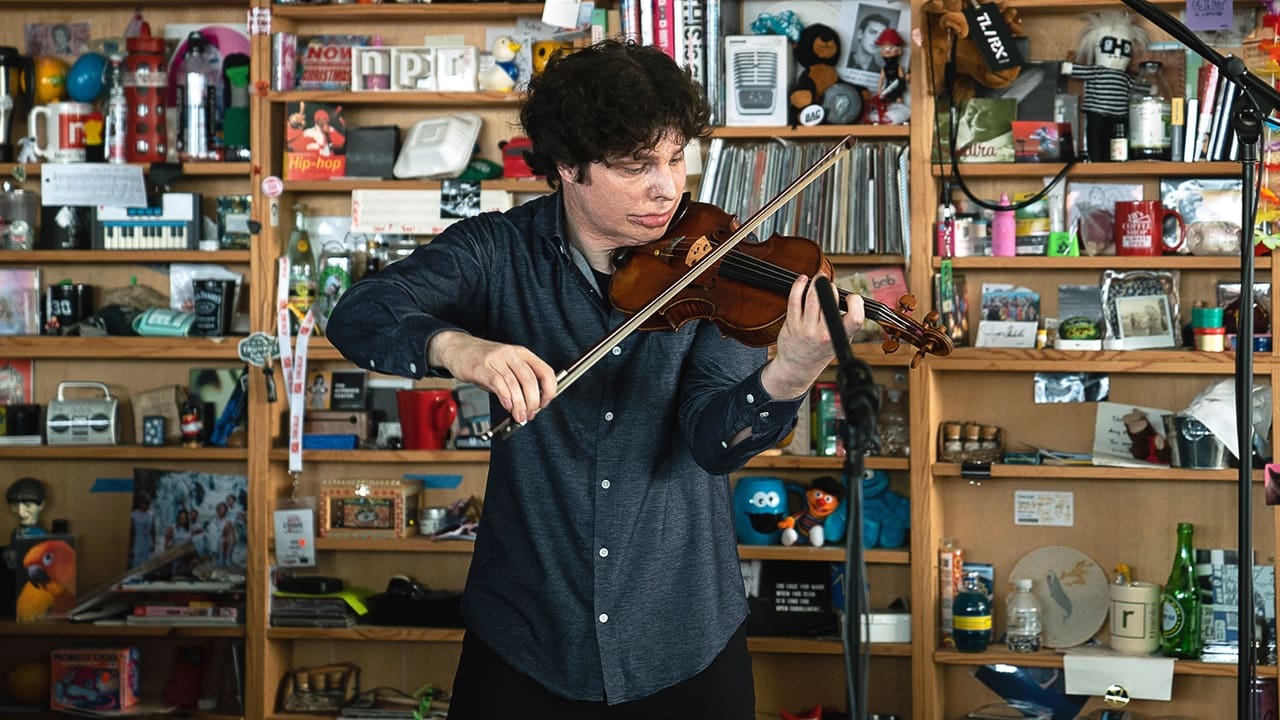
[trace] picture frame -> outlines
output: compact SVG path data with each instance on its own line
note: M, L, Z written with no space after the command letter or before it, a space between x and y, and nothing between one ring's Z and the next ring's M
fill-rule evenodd
M406 498L403 485L399 479L327 479L321 482L319 533L321 537L364 538L399 538L405 536Z
M1178 271L1149 270L1117 271L1108 269L1103 272L1101 294L1104 313L1104 346L1124 350L1175 347L1179 345L1178 323L1179 319ZM1131 321L1128 326L1123 325L1126 320ZM1143 317L1140 323L1139 312Z

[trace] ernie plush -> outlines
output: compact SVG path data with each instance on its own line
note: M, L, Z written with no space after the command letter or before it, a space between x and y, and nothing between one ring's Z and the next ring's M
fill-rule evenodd
M806 504L805 510L783 519L777 525L783 531L780 540L783 545L788 546L796 544L803 535L812 546L821 547L825 541L823 523L839 506L844 490L836 479L830 476L823 476L814 479L812 486L805 492Z

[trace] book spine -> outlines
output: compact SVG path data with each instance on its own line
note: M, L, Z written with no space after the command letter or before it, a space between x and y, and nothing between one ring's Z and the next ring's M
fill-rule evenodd
M607 17L608 11L603 8L594 8L591 13L590 35L592 44L597 43L605 39L608 34Z
M707 84L705 6L707 0L682 0L682 26L684 41L683 63L693 79L705 88Z
M639 22L638 27L640 44L647 46L655 44L655 39L654 30L655 26L654 17L654 3L661 0L637 0L639 7Z
M272 85L274 90L281 91L294 90L296 85L297 55L297 35L290 32L278 32L272 35L272 52L273 56L272 69Z
M721 0L705 0L705 24L706 74L705 91L711 114L711 124L722 125L725 117L723 98L724 79L723 74L723 36L720 18Z
M674 59L678 59L675 46L675 25L674 0L653 0L653 24L654 44Z
M144 605L134 605L132 615L139 617L209 617L232 618L238 617L238 609L232 606L200 605Z

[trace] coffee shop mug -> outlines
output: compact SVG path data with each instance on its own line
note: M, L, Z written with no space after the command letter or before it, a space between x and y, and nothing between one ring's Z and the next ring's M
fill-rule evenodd
M1152 200L1120 201L1115 203L1114 239L1117 255L1134 256L1157 256L1180 249L1185 242L1186 228L1183 218L1177 211L1165 208L1160 201ZM1175 218L1178 230L1171 243L1164 229L1165 219L1169 217Z
M35 153L46 160L65 163L86 161L86 124L93 110L89 103L77 102L55 102L33 107L29 113L28 123L31 135L35 138Z

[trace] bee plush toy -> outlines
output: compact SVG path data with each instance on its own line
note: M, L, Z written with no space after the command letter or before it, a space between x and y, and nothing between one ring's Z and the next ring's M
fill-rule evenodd
M805 493L806 507L803 511L789 516L778 523L778 527L782 529L781 542L785 547L796 544L803 535L812 546L819 547L825 543L825 536L823 522L838 508L845 490L833 476L822 476L814 479L811 486Z

